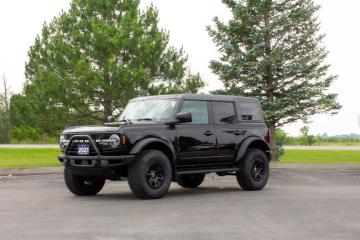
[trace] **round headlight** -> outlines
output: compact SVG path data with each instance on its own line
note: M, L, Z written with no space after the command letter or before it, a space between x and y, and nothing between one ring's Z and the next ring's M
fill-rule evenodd
M109 142L112 147L116 147L120 146L120 139L119 135L115 134L112 134L109 138L110 141Z
M68 141L64 135L61 135L60 138L60 147L63 149L68 145L69 141L69 139Z

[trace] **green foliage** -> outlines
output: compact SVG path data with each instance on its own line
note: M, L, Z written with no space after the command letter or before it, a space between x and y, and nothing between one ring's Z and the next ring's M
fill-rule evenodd
M10 116L9 101L9 97L11 94L7 85L7 82L4 75L2 80L3 80L1 84L3 85L1 90L0 93L0 144L5 143L9 143L10 139L9 140L10 122Z
M3 109L0 105L0 144L4 143L8 143L9 141L10 122L10 112L4 108Z
M286 133L282 130L280 129L276 129L276 134L277 150L277 156L279 156L283 155L285 151L283 147L283 146L285 142L287 137Z
M117 116L120 108L124 107L129 99L142 95L187 92L196 92L204 85L199 75L186 74L186 66L187 58L183 50L169 46L169 33L158 27L158 12L152 4L145 10L139 10L139 0L73 0L69 11L63 12L48 24L44 24L41 34L35 38L35 42L28 52L29 60L26 64L26 72L27 82L22 95L12 97L12 113L16 127L26 124L36 129L41 136L53 135L68 124L90 124L103 122L111 115Z
M301 129L302 134L299 136L289 136L286 132L281 129L277 129L276 134L277 141L280 146L284 145L295 146L304 145L327 146L360 146L360 135L356 134L328 136L327 134L317 135L316 136L309 134L309 130L307 126L306 126Z
M317 113L336 113L341 107L336 101L336 94L328 93L328 89L336 77L328 73L329 66L323 62L328 54L322 43L324 35L319 34L319 22L315 15L320 7L311 0L223 0L224 4L231 10L233 17L228 23L221 22L218 18L214 18L214 26L208 28L209 34L221 53L220 59L211 61L209 66L220 78L223 82L225 87L225 93L229 94L251 96L257 96L261 102L264 110L266 120L270 129L274 133L276 128L308 117ZM276 142L272 141L272 149L275 150Z
M287 133L281 129L280 128L276 130L276 138L278 143L282 143L282 145L285 143L288 137Z
M307 145L309 146L314 144L315 142L315 137L313 135L309 134L309 127L306 125L304 125L300 130L301 133L300 140L301 145Z
M40 140L40 135L35 128L32 128L28 126L21 126L19 127L13 127L11 130L10 134L12 141L12 143L17 142L19 143L23 141L24 140L29 140L32 142L36 142L39 138Z

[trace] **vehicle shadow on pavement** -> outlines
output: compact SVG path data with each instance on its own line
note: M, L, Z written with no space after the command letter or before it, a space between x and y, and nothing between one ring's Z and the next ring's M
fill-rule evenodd
M222 195L225 193L240 193L245 191L240 188L234 187L217 187L201 187L194 189L174 188L169 190L168 193L161 199L184 198L190 198L201 195L211 196L215 196ZM108 192L100 193L97 195L90 198L97 201L100 200L110 201L117 200L115 201L128 200L132 200L136 199L136 198L129 189L128 191L116 192Z
M201 187L194 189L185 189L181 188L173 189L170 190L165 197L169 198L174 197L178 198L179 197L190 197L198 195L209 195L207 196L216 195L221 195L225 193L236 193L243 192L243 190L239 188L233 187L225 187L227 188L221 187L217 187L213 186L215 187Z

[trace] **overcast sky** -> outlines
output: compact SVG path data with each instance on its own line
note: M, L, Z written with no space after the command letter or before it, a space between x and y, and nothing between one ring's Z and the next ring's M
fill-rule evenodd
M319 13L321 23L322 33L326 33L325 44L330 52L327 61L331 65L330 72L339 76L338 80L331 86L331 91L339 94L339 102L344 106L337 116L322 115L313 117L310 126L311 133L316 134L327 133L331 135L346 133L360 133L360 106L360 81L359 77L360 67L360 30L359 26L360 20L360 1L356 0L330 1L320 0L315 1L323 6ZM209 60L218 58L218 54L205 29L206 25L210 24L213 17L218 16L222 19L228 19L231 15L220 0L143 0L142 5L146 6L152 1L160 11L160 26L170 31L171 44L177 47L183 46L189 57L189 66L193 72L199 72L207 84L205 91L216 89L222 87L221 83L208 67ZM27 59L27 51L34 41L36 35L40 33L44 21L49 21L61 11L69 8L70 0L12 0L0 2L0 74L5 74L11 85L13 92L17 93L21 92L24 81L24 66ZM293 135L298 135L302 123L297 123L284 127L285 131Z

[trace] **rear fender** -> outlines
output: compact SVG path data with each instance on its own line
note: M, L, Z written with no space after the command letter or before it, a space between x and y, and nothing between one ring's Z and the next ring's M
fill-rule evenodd
M237 153L235 160L237 162L241 161L241 160L245 155L248 148L258 148L264 151L269 161L270 161L270 149L267 143L261 138L256 136L252 136L250 137L249 137L242 142L240 147Z

